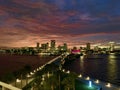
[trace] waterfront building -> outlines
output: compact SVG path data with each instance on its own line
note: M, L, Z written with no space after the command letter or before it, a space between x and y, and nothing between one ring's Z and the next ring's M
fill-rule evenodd
M38 45L40 45L37 41L36 48L37 48L41 47Z
M71 51L72 54L80 54L80 49L77 49L77 47L73 47L73 49Z
M50 48L51 50L55 50L56 45L56 41L55 40L51 40L51 44Z
M66 43L64 43L63 48L64 51L67 51L67 47L68 47Z
M114 51L115 42L109 42L110 46L110 51Z
M86 43L86 50L90 50L91 49L90 44L91 43Z
M49 43L43 43L45 44L41 44L41 49L46 51L46 49L47 51L49 47Z

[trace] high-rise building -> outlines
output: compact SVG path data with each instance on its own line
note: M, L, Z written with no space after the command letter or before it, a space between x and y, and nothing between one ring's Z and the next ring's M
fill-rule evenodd
M49 43L43 43L45 44L41 44L41 49L48 50L49 46Z
M86 43L86 49L89 50L91 49L90 44L91 43Z
M49 49L49 43L46 43L46 49Z
M56 41L55 40L51 40L51 47L50 45L51 50L55 50L56 45Z
M109 42L110 46L110 51L113 51L114 50L115 42Z
M66 52L67 50L67 45L68 44L64 43L63 48Z
M40 45L37 41L36 48L39 48L39 44Z

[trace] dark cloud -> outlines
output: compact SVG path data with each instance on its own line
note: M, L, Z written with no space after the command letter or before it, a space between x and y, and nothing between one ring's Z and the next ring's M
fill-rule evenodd
M70 44L70 45L83 43L95 41L98 42L103 42L111 40L118 42L119 42L120 38L119 39L120 31L120 11L119 13L120 7L120 0L69 0L0 0L0 37L1 35L0 42L0 46L21 46L19 45L25 46L29 45L32 46L37 42L47 42L51 39L56 39L59 43L66 42Z

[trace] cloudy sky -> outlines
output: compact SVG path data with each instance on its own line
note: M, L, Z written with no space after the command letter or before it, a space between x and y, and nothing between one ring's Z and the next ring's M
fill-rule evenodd
M65 42L69 45L74 45L85 44L86 42L95 43L106 43L110 41L120 42L120 0L0 0L0 46L11 46L16 47L31 46L35 46L36 42L45 43L43 42L48 42L52 39L55 39L58 44L61 44Z

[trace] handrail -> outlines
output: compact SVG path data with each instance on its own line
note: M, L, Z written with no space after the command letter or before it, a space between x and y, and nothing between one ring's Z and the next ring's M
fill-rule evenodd
M11 90L23 90L21 89L20 89L11 85L0 81L0 86L7 88Z

